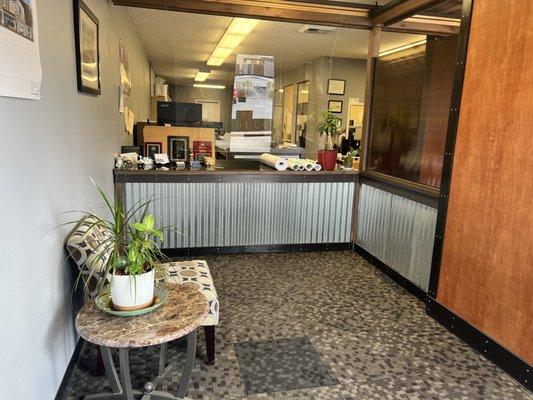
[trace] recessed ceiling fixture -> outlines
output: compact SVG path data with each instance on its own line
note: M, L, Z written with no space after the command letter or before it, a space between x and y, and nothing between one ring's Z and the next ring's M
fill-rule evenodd
M427 43L426 39L411 43L395 48L384 51L379 53L379 57L385 56L388 55L404 50L421 45L423 45Z
M206 80L209 75L211 71L209 70L199 70L196 75L194 79L197 82L203 82Z
M251 31L259 24L259 20L243 18L234 18L207 61L207 65L212 66L221 66L225 61L242 42Z
M223 89L227 88L223 85L207 84L193 84L193 87L198 88L215 89Z

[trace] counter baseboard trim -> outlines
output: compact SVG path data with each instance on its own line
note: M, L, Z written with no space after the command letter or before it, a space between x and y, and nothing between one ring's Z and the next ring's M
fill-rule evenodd
M286 244L264 245L240 246L203 247L187 248L176 248L162 249L163 254L170 258L179 257L207 255L234 254L241 254L246 253L250 254L263 253L303 252L324 251L333 251L352 250L352 242L343 242L341 243L325 243L303 244Z

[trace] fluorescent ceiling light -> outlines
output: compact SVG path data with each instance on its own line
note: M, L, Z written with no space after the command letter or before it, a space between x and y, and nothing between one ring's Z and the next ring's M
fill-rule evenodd
M210 73L210 71L208 70L202 71L204 70L199 70L196 75L194 79L197 82L204 82L207 78Z
M254 28L259 24L260 20L241 18L233 18L233 19L207 61L207 65L212 66L221 66L225 61L234 51Z
M216 59L220 58L225 59L230 56L233 52L234 48L217 47L213 52L210 58L214 58Z
M193 87L198 88L216 89L223 89L227 88L223 85L207 84L193 84Z
M379 57L385 56L388 55L404 50L421 45L423 45L427 43L426 39L423 40L404 45L399 47L384 51L379 53Z
M258 25L260 21L255 19L239 18L234 18L227 29L227 33L230 34L240 35L247 36Z
M218 44L217 47L227 48L234 49L239 46L246 36L240 35L228 34L226 33L221 39Z
M222 58L212 57L211 56L207 62L207 65L212 66L221 66L224 62L226 58L227 57Z

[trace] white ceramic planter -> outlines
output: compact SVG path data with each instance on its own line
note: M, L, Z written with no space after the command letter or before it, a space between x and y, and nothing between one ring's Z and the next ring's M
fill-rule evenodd
M118 310L127 311L141 309L149 306L153 303L154 291L154 268L150 272L135 276L125 275L114 275L111 281L111 296L114 308Z

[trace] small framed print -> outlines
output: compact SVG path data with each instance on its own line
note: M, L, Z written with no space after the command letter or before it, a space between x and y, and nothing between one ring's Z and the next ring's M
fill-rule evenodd
M343 101L331 100L329 100L328 103L328 110L333 113L342 113L343 105Z
M160 154L162 151L162 143L158 142L148 142L144 143L144 157L148 157L153 159L155 154Z
M82 0L73 0L74 10L74 27L76 54L76 64L78 91L98 95L101 93L100 79L99 37L99 20L89 8Z
M168 153L170 161L174 162L177 161L188 161L189 153L189 138L186 136L168 136Z
M169 162L168 154L164 153L160 153L162 154L154 154L154 159L156 163L161 164L168 164Z
M211 154L209 153L203 153L199 152L195 154L195 160L201 162L203 162L205 157L211 157Z
M344 95L345 93L346 80L330 79L328 81L328 94L335 95Z

